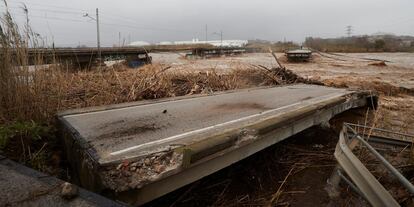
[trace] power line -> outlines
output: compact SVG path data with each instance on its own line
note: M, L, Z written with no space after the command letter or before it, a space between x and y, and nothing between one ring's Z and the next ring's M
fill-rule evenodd
M161 31L178 32L191 32L189 31L182 30L178 30L167 28L154 27L140 26L133 26L130 24L135 24L132 21L137 22L133 20L129 20L130 21L129 23L127 19L119 18L108 16L104 16L103 19L111 19L115 21L121 21L128 24L108 23L100 23L104 25L115 26L137 29L142 30ZM85 22L80 20L57 17L51 17L41 16L31 15L29 12L29 17L38 18L40 18L52 20L57 20L64 21L66 20L74 22ZM57 10L43 9L35 9L38 11L45 11L53 13L58 13L77 14L81 14L83 15L85 13L75 12L61 11ZM10 7L9 8L15 9L19 9L21 8L15 7ZM23 14L25 14L23 10L18 12L23 12ZM34 9L29 9L29 11L32 10L36 10Z
M140 30L160 31L167 31L182 32L184 31L176 30L172 30L160 28L156 28L140 27L128 25L119 24L109 23L102 23L102 22L99 24L103 25L114 26L130 28ZM31 18L37 18L51 20L63 21L72 22L91 23L93 22L81 20L75 19L65 18L46 16L41 16L33 15L29 14L28 17ZM21 16L25 17L27 16L23 13L18 13L20 14L13 14L13 16Z
M76 22L87 23L91 23L93 22L79 20L75 19L62 18L56 17L48 17L42 16L30 15L29 13L28 17L33 18L38 18L50 20L64 21L71 22ZM24 14L13 14L13 16L21 16L26 17L26 15Z
M32 3L28 3L26 7L26 4L21 2L22 7L17 7L16 4L11 4L11 6L7 5L7 7L2 5L0 5L0 7L4 7L8 9L9 10L18 10L17 14L13 14L13 16L20 16L32 18L38 18L42 19L62 21L69 22L74 22L89 23L91 22L82 21L82 20L66 18L56 17L44 16L32 15L31 12L28 15L27 10L32 11L41 11L53 13L64 14L74 14L78 15L79 13L79 16L83 14L88 13L86 10L80 9L76 9L68 10L67 11L68 7L63 7L55 6L40 4ZM107 25L121 27L126 27L130 28L144 30L142 29L149 30L163 30L165 31L166 29L159 28L139 27L128 25L116 24L108 23L104 23L104 25ZM47 8L33 8L31 7L35 5L38 5ZM125 18L122 18L124 19L120 20L125 22ZM99 44L99 37L98 38L98 46ZM27 9L28 6L31 9ZM119 17L117 21L118 23L119 21ZM11 2L14 3L18 3L16 2ZM99 36L99 31L98 30L98 34ZM172 31L174 30L170 30L168 31Z
M44 19L54 21L74 22L79 23L92 23L87 21L72 18L52 16L32 15L38 12L52 13L59 14L66 14L79 15L80 18L82 14L88 13L87 10L83 9L65 7L50 5L35 3L27 2L29 3L17 2L12 2L6 7L13 12L13 16L20 16L32 18ZM193 31L178 30L169 28L165 28L146 26L135 26L136 22L140 22L139 21L120 15L115 14L109 15L102 15L103 19L111 19L118 23L107 22L103 22L99 24L110 26L129 28L138 31L146 30L155 31L181 32L186 33L193 33ZM43 8L36 8L36 6L39 7L41 6ZM125 23L120 25L118 22ZM0 5L1 8L6 6ZM17 7L17 4L22 5ZM14 13L19 13L15 15ZM26 12L29 11L29 13Z
M115 21L121 21L128 24L132 24L136 25L135 24L140 21L126 17L112 13L108 12L101 12L102 16L102 19L111 19ZM178 30L170 28L166 28L147 26L142 25L140 26L135 26L135 27L144 29L149 28L153 29L154 30L164 31L181 32L192 32L190 31L182 30ZM121 26L125 26L127 25L119 25ZM109 15L104 15L106 14L111 14ZM130 27L129 25L127 26L129 27Z
M194 31L178 30L169 28L165 28L148 26L131 26L131 24L135 24L139 21L134 19L120 15L109 12L100 12L102 15L102 19L111 19L114 21L127 23L126 24L110 23L101 23L103 24L113 26L117 26L136 29L145 30L159 31L182 32L186 32L186 33ZM89 12L87 10L78 8L64 7L55 5L36 3L10 0L7 2L14 4L26 5L33 6L41 6L41 9L37 8L33 8L29 7L28 9L29 13L31 10L36 11L41 11L53 13L77 14L82 15ZM59 20L64 21L64 19L58 17L53 20ZM8 8L20 9L20 7L10 7ZM32 16L39 19L43 17L37 16ZM105 13L111 14L106 16ZM74 21L79 21L78 19ZM49 9L54 8L56 9ZM69 20L72 21L74 20Z
M71 8L66 7L54 6L43 4L34 3L28 2L30 3L25 3L24 4L31 5L39 5L43 7L58 8L60 9L58 10L46 9L30 8L28 9L30 13L31 10L36 11L42 11L54 13L78 14L82 14L88 13L87 10ZM136 24L137 20L131 18L116 14L108 12L99 12L102 13L102 18L105 19L111 19L117 21L122 21L129 24ZM152 27L142 26L142 29L148 29L164 31L186 32L188 32L189 31L177 30L169 28L160 28ZM9 9L10 8L20 9L20 7L10 7L9 5ZM124 27L127 25L119 25ZM18 2L11 2L17 4ZM61 10L61 8L63 8L66 10ZM67 10L65 9L70 9L73 11ZM76 12L72 10L77 10L77 12ZM111 15L105 15L106 13ZM20 2L22 4L24 3Z
M32 10L33 11L42 11L46 12L62 14L62 13L67 14L77 14L81 15L84 13L82 12L67 11L61 10L56 10L44 9L30 8L30 9L28 8L27 10L30 14ZM9 6L7 7L10 11L12 9L16 9L20 10L21 8L21 11L25 11L26 10L22 7ZM7 8L4 6L0 5L0 7Z
M8 3L24 5L29 5L36 6L44 8L48 8L63 9L67 11L71 11L69 10L76 11L80 11L84 12L93 11L91 10L86 10L84 9L71 7L61 6L46 4L37 3L29 2L18 1L8 0Z

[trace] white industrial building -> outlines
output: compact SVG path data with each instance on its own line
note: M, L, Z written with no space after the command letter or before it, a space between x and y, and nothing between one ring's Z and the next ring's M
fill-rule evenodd
M191 41L177 41L173 42L173 45L188 45L205 44L209 44L218 47L243 47L247 45L248 41L246 40L221 40L201 41L198 39L194 39Z
M204 41L200 41L200 40L196 38L191 41L165 41L157 43L156 45L164 45L162 46L169 45L190 45L205 44L209 44L218 47L243 47L247 45L249 41L245 40L218 40ZM129 44L129 46L147 46L151 44L146 42L141 41L137 41Z
M139 47L152 45L150 43L143 41L136 41L135 42L131 42L131 43L127 45L133 47Z

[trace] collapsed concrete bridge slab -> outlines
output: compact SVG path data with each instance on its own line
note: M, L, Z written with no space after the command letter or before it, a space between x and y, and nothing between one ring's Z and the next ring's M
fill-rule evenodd
M98 192L103 192L120 200L133 204L142 204L154 199L215 172L306 129L328 121L336 115L353 108L375 106L377 98L368 92L356 91L309 85L290 85L281 87L248 89L207 95L189 96L131 103L67 111L59 114L63 135L68 157L83 187Z

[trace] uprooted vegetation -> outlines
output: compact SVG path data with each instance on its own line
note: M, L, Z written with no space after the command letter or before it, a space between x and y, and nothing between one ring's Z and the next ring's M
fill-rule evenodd
M168 71L160 65L149 65L137 70L127 69L122 66L118 66L89 71L68 72L57 66L46 69L41 69L28 72L28 68L13 66L19 70L11 70L11 76L1 77L5 79L12 79L23 76L31 81L25 82L14 82L8 90L13 90L15 93L2 93L2 103L0 107L0 115L3 125L25 122L35 122L45 127L54 126L54 117L57 112L68 109L112 104L150 99L205 93L259 86L267 86L285 83L296 82L296 79L285 79L275 75L270 76L270 72L257 69L243 70L236 69L226 74L219 74L214 71L208 71L201 73ZM15 135L6 139L18 139ZM36 148L31 150L36 152Z
M235 69L225 74L218 74L214 70L203 72L180 72L168 71L168 67L163 69L161 65L148 65L136 70L126 68L122 66L103 68L99 70L68 72L56 65L51 68L35 70L31 72L12 71L12 75L3 79L12 79L26 75L25 79L31 79L28 83L14 82L9 89L15 93L2 93L1 117L3 122L22 120L29 120L49 122L53 120L53 116L59 111L67 109L112 104L150 99L179 96L245 88L256 86L266 86L292 83L303 80L282 71L277 75L271 74L276 72L253 69L241 70Z

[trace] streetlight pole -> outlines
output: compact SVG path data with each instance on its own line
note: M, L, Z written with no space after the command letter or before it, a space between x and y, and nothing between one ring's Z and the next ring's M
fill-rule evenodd
M101 63L102 59L101 47L100 42L100 29L99 25L100 27L99 20L99 11L97 7L96 9L96 18L92 17L87 13L83 16L86 17L87 17L95 21L96 21L97 25L97 44L98 54L98 58L99 64Z

